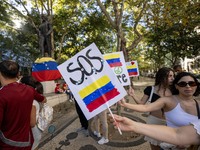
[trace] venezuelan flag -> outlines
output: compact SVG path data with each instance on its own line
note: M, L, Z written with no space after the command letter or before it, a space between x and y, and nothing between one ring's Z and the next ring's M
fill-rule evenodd
M129 76L137 76L138 74L138 69L135 62L131 62L131 65L127 65L127 68Z
M107 102L108 101L115 97L119 94L120 94L111 82L108 76L103 76L80 91L79 92L80 97L82 98L85 104L89 111L90 112L94 111L96 109Z
M49 57L42 57L44 58L37 59L33 65L32 68L32 76L37 80L41 82L44 81L49 81L61 78L61 75L57 68L57 64L55 60Z
M120 60L120 54L111 54L109 55L110 54L102 56L104 57L104 58L110 66L112 68L113 67L117 67L122 66L122 64Z

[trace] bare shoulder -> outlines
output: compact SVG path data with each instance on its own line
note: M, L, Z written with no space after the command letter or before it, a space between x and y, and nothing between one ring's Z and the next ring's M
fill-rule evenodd
M195 99L200 106L200 97L196 98Z
M174 95L169 95L171 96L165 96L161 98L160 99L164 101L170 102L175 100L175 99Z
M168 111L174 108L175 106L176 108L177 103L176 96L174 95L170 96L167 96L162 98L165 104L165 110Z

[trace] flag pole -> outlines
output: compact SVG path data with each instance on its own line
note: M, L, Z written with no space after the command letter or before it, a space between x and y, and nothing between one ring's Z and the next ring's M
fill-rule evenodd
M108 109L114 121L116 122L116 121L110 108L109 106ZM119 132L120 134L121 136L122 134L121 129L119 128L117 124L116 124Z

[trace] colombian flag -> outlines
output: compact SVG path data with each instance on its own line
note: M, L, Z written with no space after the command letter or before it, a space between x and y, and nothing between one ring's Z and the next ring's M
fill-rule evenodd
M32 67L32 76L37 80L41 82L44 81L49 81L61 78L61 75L57 68L57 64L55 60L49 57L43 57L41 58L36 60Z
M138 76L139 74L138 67L137 66L137 62L133 61L131 61L130 64L127 65L127 69L129 76Z
M104 58L110 66L112 68L113 67L117 67L122 66L122 64L120 60L120 54L111 54L109 55L110 54L102 56L104 57Z
M107 102L108 101L115 97L119 94L120 94L114 86L110 80L108 76L103 76L80 91L79 92L80 97L82 98L85 104L89 111L90 112L91 112Z

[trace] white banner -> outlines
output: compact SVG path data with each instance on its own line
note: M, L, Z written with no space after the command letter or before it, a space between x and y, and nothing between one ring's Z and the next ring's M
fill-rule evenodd
M124 57L123 52L113 52L115 53L104 54L103 56L104 58L112 69L116 76L119 80L122 85L125 86L130 85L130 80L127 70L125 61Z
M127 94L125 90L109 66L107 62L103 59L103 55L101 54L99 50L94 43L93 43L62 64L57 67L72 92L77 102L88 120L101 112L114 104L121 99Z

